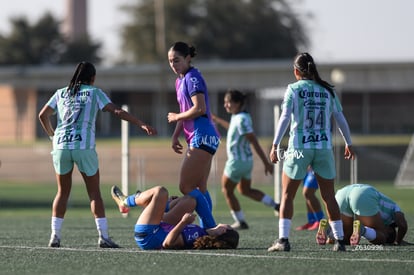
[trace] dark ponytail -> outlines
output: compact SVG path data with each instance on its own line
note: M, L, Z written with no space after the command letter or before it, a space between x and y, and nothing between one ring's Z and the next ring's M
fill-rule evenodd
M171 47L169 51L174 51L179 53L180 55L181 56L185 57L189 55L190 55L191 58L195 57L197 53L196 52L195 47L184 42L175 42Z
M300 53L295 57L294 62L294 67L299 71L301 76L306 79L310 79L315 81L316 82L320 85L327 89L332 96L335 97L334 92L334 86L327 82L321 79L317 70L316 65L312 57L309 53Z
M90 84L92 80L92 79L96 74L96 70L93 64L89 62L82 62L77 65L77 66L70 82L67 90L70 94L74 96L80 89L81 84Z

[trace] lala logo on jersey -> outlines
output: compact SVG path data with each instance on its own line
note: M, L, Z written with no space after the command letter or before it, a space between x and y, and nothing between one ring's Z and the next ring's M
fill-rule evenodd
M316 134L310 134L310 135L302 137L302 143L305 144L311 142L315 142L328 141L328 138L326 134L320 134L322 135Z

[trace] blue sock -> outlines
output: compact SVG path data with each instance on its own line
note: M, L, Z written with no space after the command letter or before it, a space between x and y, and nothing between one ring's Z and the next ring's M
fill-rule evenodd
M207 192L203 194L207 201L209 206L210 211L212 212L212 200L210 195L208 191L205 191ZM205 228L204 225L203 221L200 216L199 218L198 216L199 220L200 227Z
M313 212L308 212L307 215L308 223L312 224L313 223L317 221Z
M207 190L205 194L204 192L204 195L209 205L210 210L211 212L213 207L212 204L212 200L210 195L208 191Z
M128 207L135 207L136 205L135 198L136 194L128 196L126 200Z
M315 217L317 220L318 221L319 221L324 218L324 214L323 211L319 211L314 213Z
M201 226L206 229L215 227L216 223L212 214L212 212L209 206L208 200L202 192L197 189L193 189L188 195L192 197L196 200L197 205L196 206L196 211L199 216L201 220L200 226Z

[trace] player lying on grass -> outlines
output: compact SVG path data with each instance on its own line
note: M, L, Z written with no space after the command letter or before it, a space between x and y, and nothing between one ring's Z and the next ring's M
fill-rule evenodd
M117 186L113 186L111 190L111 194L118 206L121 213L127 213L130 207L140 206L143 207L142 213L139 217L135 226L135 239L139 247L144 250L159 249L235 249L238 245L239 236L237 232L230 227L230 225L220 224L213 228L205 229L197 225L193 224L196 216L193 212L196 206L196 200L190 196L174 197L169 197L168 190L164 187L158 186L126 197Z
M382 244L406 245L410 244L403 239L407 231L407 222L401 209L394 201L371 186L367 184L352 184L339 189L336 193L335 197L339 205L344 229L344 240L352 246L358 245L362 236L371 243L379 245ZM317 235L317 243L323 244L331 238L326 241L329 231L326 220L321 221Z

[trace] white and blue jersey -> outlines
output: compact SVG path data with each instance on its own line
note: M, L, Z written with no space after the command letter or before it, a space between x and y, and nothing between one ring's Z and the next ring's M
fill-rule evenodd
M80 89L74 97L68 90L67 87L58 89L46 104L57 112L57 125L55 131L53 142L53 149L95 149L95 122L98 111L103 109L108 104L112 102L105 93L100 89L94 86L88 85L81 85Z
M241 112L232 115L230 120L229 127L227 133L226 147L228 159L229 160L253 161L253 155L251 149L249 140L245 136L246 134L253 133L252 119L249 113L245 112Z
M337 96L334 97L327 89L312 80L300 80L288 86L281 108L288 108L292 109L290 130L289 147L297 149L332 149L331 128L331 117L333 112L342 112L342 107Z

